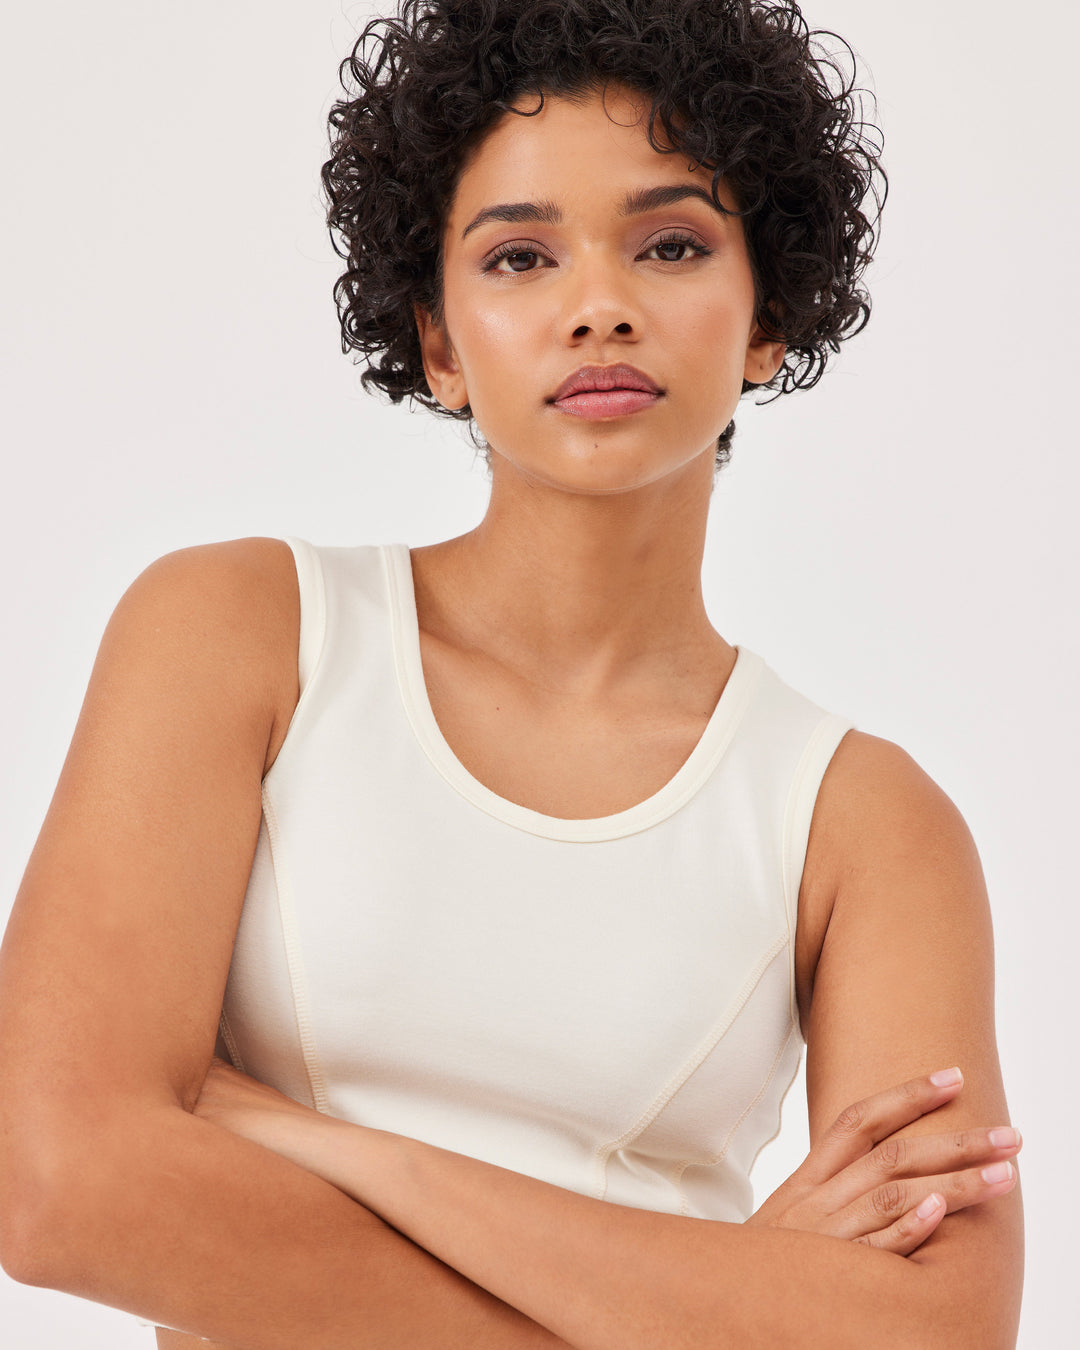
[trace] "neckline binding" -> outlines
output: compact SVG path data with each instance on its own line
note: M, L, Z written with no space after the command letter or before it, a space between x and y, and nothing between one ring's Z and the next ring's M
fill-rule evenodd
M391 619L395 670L400 694L411 728L429 760L451 787L478 808L509 825L543 837L567 841L594 841L620 838L654 826L675 813L697 793L722 759L755 689L763 667L762 659L744 647L736 647L736 662L702 734L691 753L669 781L650 797L620 812L600 817L575 819L550 816L501 797L476 779L456 756L443 735L432 710L423 673L419 627L409 545L399 543L381 545Z

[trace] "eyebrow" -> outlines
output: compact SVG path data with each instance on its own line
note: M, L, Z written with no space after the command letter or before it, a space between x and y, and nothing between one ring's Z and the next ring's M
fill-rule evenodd
M640 214L665 207L687 199L701 199L718 214L726 215L731 213L718 208L711 195L700 187L689 185L666 185L633 190L627 193L618 209L618 215L625 217ZM559 205L549 200L537 202L503 203L484 208L466 226L462 232L462 239L479 226L492 221L512 223L561 224L563 218Z

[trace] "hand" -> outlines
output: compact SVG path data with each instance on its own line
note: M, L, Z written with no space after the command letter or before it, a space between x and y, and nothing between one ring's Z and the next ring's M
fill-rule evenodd
M750 1224L795 1229L844 1238L907 1256L924 1242L946 1214L1009 1193L1016 1181L1015 1168L1008 1162L1021 1148L1019 1134L1004 1126L996 1144L984 1128L905 1138L891 1137L900 1129L956 1097L963 1083L957 1071L955 1081L937 1084L925 1076L867 1098L845 1109L792 1176L779 1187L746 1222ZM1000 1169L1001 1179L987 1181L983 1168Z

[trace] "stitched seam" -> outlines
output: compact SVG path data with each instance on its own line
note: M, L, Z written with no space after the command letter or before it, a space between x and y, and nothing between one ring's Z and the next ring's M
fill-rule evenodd
M225 1012L223 1009L220 1018L220 1030L227 1047L233 1066L241 1072L247 1072L241 1055L239 1051Z
M782 1123L782 1115L784 1104L797 1076L802 1057L801 1040L801 1035L798 1031L797 1023L792 1023L791 1032L797 1034L800 1043L793 1070L777 1105L777 1125L771 1136L762 1142L756 1151L747 1171L747 1176L751 1175L762 1150L780 1134ZM790 1032L783 1049L791 1040Z
M795 1031L795 1025L789 1022L788 1032L778 1050L766 1076L757 1093L732 1126L721 1148L715 1156L702 1160L688 1159L681 1163L673 1178L681 1199L680 1212L684 1215L690 1215L690 1205L682 1186L682 1176L689 1165L712 1167L718 1165L725 1158L738 1131L752 1112L759 1104L770 1084Z
M725 1011L720 1021L691 1054L634 1125L613 1141L595 1148L593 1160L594 1180L594 1197L604 1199L607 1189L607 1167L612 1153L624 1148L647 1129L662 1112L690 1077L712 1053L751 997L766 970L787 942L786 932L773 943L772 947L761 957L737 996Z
M661 803L644 813L644 802L604 819L616 823L623 815L630 820L608 825L599 833L595 821L578 821L549 817L498 797L473 778L449 748L436 724L423 680L421 657L413 651L412 619L407 616L408 583L399 572L399 562L390 545L382 545L383 574L391 612L391 644L400 700L416 741L433 767L458 796L507 825L543 837L569 842L606 842L638 833L664 823L703 792L727 752L760 685L764 663L748 651L740 688L733 688L727 708L727 720L720 737L691 780L670 798L660 789ZM400 562L401 573L412 567L407 557Z
M281 775L290 756L313 699L312 690L324 661L327 638L327 608L326 585L321 559L315 548L302 539L285 538L293 553L301 608L300 627L297 654L297 671L299 680L301 654L306 653L311 659L306 681L301 689L282 743L274 763L263 781L272 781L276 774Z
M297 671L301 686L300 693L301 699L311 683L322 659L326 635L326 589L321 560L313 546L305 540L289 537L285 540L292 550L297 574L298 589L301 599L301 620L298 647ZM304 613L303 600L306 592L308 613Z
M310 1009L299 942L296 934L291 895L276 816L269 794L264 785L262 797L278 901L278 906L291 988L294 1014L304 1063L313 1102L317 1111L328 1112L328 1097L311 1024Z

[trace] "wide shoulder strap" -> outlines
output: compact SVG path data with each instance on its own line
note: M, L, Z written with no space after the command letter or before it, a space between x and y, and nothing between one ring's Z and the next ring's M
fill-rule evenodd
M326 625L326 592L323 570L318 551L307 540L287 536L284 540L292 551L296 569L300 601L300 628L298 652L298 673L301 698L312 678L324 645Z

